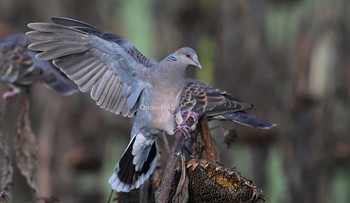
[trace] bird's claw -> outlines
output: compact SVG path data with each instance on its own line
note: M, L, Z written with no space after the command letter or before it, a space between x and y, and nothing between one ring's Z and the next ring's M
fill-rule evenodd
M188 111L184 117L184 121L186 121L190 118L192 118L195 124L196 123L198 122L198 115L199 117L198 113L197 113L193 111L189 111L189 113Z
M194 119L193 120L193 124L190 127L190 128L192 131L195 130L198 123L199 117L198 113L191 111L187 112L184 116L184 122L188 120L190 118Z
M190 132L191 130L189 126L185 125L179 125L174 129L174 133L180 132L181 134L185 136L185 139L189 138L191 136Z

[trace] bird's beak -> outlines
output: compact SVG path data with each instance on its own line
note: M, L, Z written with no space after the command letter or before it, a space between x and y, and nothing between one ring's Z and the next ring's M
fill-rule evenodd
M202 69L202 67L200 63L197 55L195 55L191 58L193 62L193 65L200 69Z
M196 66L200 69L202 69L202 67L200 63L198 62L197 61Z
M194 60L194 64L197 68L202 69L202 67L198 60Z

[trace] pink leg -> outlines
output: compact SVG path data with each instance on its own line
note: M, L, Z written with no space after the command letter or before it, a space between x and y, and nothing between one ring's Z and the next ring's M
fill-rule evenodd
M178 125L174 130L174 133L179 132L179 131L184 135L186 139L190 137L191 135L191 133L190 132L194 129L191 129L191 127L187 125L183 124L182 125ZM183 117L184 119L183 123L189 119L190 118L192 118L193 119L195 124L198 123L198 114L195 112L190 111Z
M2 98L5 99L10 99L14 97L20 93L20 89L19 89L15 87L11 88L11 89L6 91L3 95Z
M185 125L179 125L174 129L174 133L181 132L181 134L185 136L185 139L189 138L191 134L190 135L190 130L191 130L189 126Z

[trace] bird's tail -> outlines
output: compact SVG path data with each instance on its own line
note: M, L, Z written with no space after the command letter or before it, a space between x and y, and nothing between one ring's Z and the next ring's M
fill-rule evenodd
M146 181L153 172L156 166L158 153L158 148L157 144L155 140L149 140L144 137L141 133L137 133L139 134L134 135L129 144L127 148L124 152L120 160L116 166L112 175L109 180L109 183L112 187L112 189L118 192L128 192L133 189L138 188Z
M248 126L253 127L255 127L263 129L270 129L276 126L276 124L269 122L257 117L244 112L236 112L232 113L221 115L221 118L218 119L230 120L237 123Z

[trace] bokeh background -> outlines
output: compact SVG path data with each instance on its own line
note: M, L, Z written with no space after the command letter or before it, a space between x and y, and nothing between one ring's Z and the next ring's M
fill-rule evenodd
M350 202L350 59L350 0L222 0L218 1L202 0L181 0L173 1L151 0L146 1L138 0L119 1L115 0L0 0L0 38L16 33L28 31L27 22L48 21L50 16L64 16L81 20L125 37L147 56L160 60L181 46L190 46L197 50L203 67L201 71L190 70L187 74L227 91L241 100L255 104L256 108L250 112L278 124L275 129L267 131L238 126L227 122L212 122L211 127L220 126L212 131L223 164L228 167L236 167L268 195L267 203L293 202L344 203ZM38 147L36 178L38 186L37 197L57 196L62 203L81 202L89 203L106 202L110 189L107 180L127 144L132 120L116 116L97 107L87 93L64 97L49 91L39 83L30 88L31 116L32 128L37 137ZM13 186L13 201L18 203L31 201L34 196L23 177L17 173ZM227 148L223 143L223 135L232 132L233 127L238 135L231 147ZM9 116L7 126L9 135L15 137L15 127ZM0 91L4 91L8 88L1 84Z

